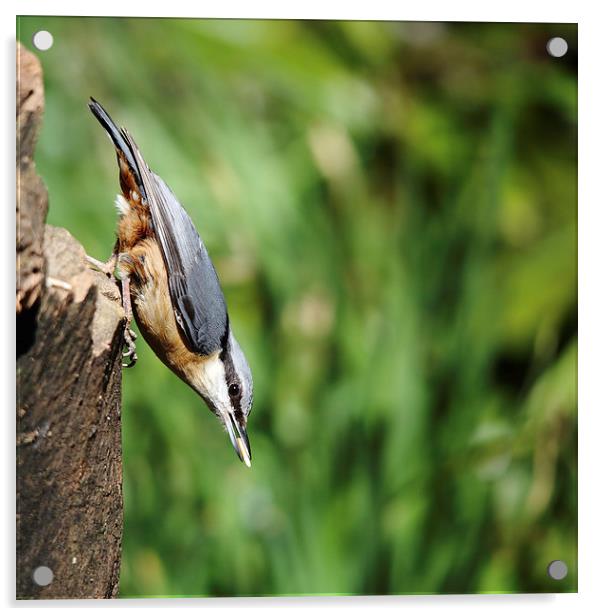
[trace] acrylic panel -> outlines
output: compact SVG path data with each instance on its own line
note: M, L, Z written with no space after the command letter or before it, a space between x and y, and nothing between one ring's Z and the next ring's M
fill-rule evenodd
M38 17L17 18L17 597L32 598L575 592L577 588L577 28L575 24L453 23Z

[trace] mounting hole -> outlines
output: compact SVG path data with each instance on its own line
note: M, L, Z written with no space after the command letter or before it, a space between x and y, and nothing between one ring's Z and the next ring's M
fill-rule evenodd
M566 577L568 572L568 568L565 562L561 560L555 560L550 563L547 570L548 574L552 579L557 580L561 580Z
M568 44L566 40L560 37L554 37L548 41L546 47L549 54L553 57L559 58L564 56L568 50Z
M33 36L32 41L35 48L40 51L45 51L51 48L53 44L53 37L51 33L45 30L41 30L36 32Z
M52 570L48 567L44 566L40 566L35 569L33 573L33 579L35 583L39 586L47 586L53 581L54 575Z

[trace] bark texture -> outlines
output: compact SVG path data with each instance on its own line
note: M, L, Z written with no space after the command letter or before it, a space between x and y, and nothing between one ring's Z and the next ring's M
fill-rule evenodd
M33 151L43 109L42 76L39 64L32 54L18 47L17 218L17 598L115 598L118 591L122 530L121 407L121 350L123 342L124 316L116 285L86 266L84 249L66 230L44 225L48 197L33 165ZM33 573L39 567L48 567L54 575L51 583L43 587L35 583Z
M44 232L44 224L48 207L47 192L35 169L33 154L42 118L44 99L42 72L38 59L18 43L17 52L17 194L16 230L17 268L16 311L17 315L33 306L40 296L44 274L43 240Z

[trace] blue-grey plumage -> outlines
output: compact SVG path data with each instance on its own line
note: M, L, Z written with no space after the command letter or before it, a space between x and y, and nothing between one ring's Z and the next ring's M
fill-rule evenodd
M246 431L247 420L253 401L253 384L250 369L243 353L231 330L226 304L216 271L205 247L192 221L165 182L149 169L133 139L124 128L119 129L99 103L91 99L90 109L108 133L116 148L122 193L117 202L120 215L114 258L121 278L127 283L121 287L130 295L134 315L144 337L163 362L198 393L223 423L241 460L250 467L251 453Z
M147 200L158 241L161 248L167 271L170 294L178 322L190 348L201 355L209 355L218 349L228 328L228 315L225 301L214 266L203 243L190 218L164 181L147 167L131 137L129 141L132 145L132 151L140 173L142 183L147 193Z

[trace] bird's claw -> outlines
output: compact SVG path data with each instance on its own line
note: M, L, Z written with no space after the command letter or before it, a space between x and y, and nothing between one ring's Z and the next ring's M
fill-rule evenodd
M127 327L124 334L124 340L127 347L127 351L122 351L122 357L129 358L129 363L122 362L122 367L130 368L134 366L137 361L136 346L134 341L137 337L136 333L132 329Z
M134 355L132 355L130 363L128 363L122 362L122 367L126 368L130 368L134 366L137 360L137 357L135 353Z
M134 366L136 364L137 360L137 356L135 352L130 355L129 351L128 353L123 354L124 357L127 356L129 357L129 363L123 362L122 363L122 367L126 368L130 368Z
M92 257L86 254L85 258L89 268L104 274L114 282L116 280L115 275L115 270L116 258L114 254L106 263Z

